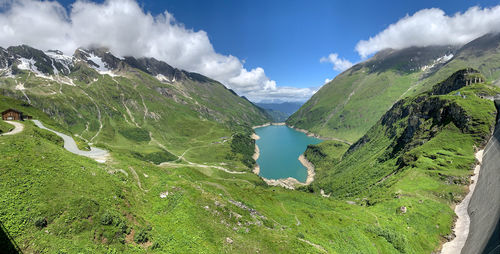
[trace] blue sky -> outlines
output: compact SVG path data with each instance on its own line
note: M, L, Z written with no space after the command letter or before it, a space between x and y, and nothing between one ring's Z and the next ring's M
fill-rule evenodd
M463 44L483 34L500 30L500 1L467 1L463 0L447 1L426 0L420 1L333 1L317 0L313 1L243 0L177 0L163 1L141 0L108 0L104 1L62 0L51 2L36 0L15 0L0 3L0 25L5 32L0 39L0 46L10 46L16 44L27 44L44 50L58 48L70 55L77 47L94 45L106 47L119 56L155 57L179 68L201 73L220 81L237 92L255 101L306 101L328 79L332 79L343 69L363 59L361 55L368 56L384 48L401 48L412 46ZM480 6L475 9L468 9L474 6ZM326 61L319 60L328 57Z
M276 81L278 85L300 87L312 87L322 85L325 79L335 77L340 72L332 70L332 65L318 61L334 51L352 62L360 61L360 57L354 48L357 42L362 39L368 39L405 16L425 8L440 8L450 15L459 12L463 12L475 5L486 7L497 5L500 1L430 1L360 1L356 0L342 1L270 1L266 0L250 1L213 1L176 0L172 1L147 1L141 2L144 8L154 13L159 13L166 9L188 28L206 31L217 52L234 55L244 60L247 68L263 67L268 77Z

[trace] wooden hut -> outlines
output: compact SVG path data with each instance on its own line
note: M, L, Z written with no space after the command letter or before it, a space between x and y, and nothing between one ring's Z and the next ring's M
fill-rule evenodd
M2 115L2 120L13 120L22 121L23 119L23 113L17 110L10 108L1 113Z

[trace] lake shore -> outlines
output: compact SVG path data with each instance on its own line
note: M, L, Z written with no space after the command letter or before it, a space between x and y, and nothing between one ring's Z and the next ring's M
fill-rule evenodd
M298 159L302 164L303 166L307 168L307 178L305 183L301 182L296 179L292 177L290 177L282 179L268 179L261 177L268 185L273 186L278 186L289 189L293 190L298 186L306 186L310 184L314 181L315 173L313 164L307 160L303 154L301 154Z
M255 161L259 158L260 154L260 151L258 146L255 141L255 146L254 155L252 157ZM252 172L255 174L259 175L260 172L260 168L258 164L256 162ZM256 141L261 138L256 134L254 132L251 137L253 139Z
M301 154L298 159L300 161L303 166L307 168L307 178L305 184L302 185L307 185L311 184L314 180L315 176L315 169L313 164L309 161L308 161L304 155L305 154Z
M293 129L306 134L307 136L317 138L323 140L332 140L341 142L345 143L349 145L352 145L352 143L345 140L340 139L336 138L324 137L314 133L309 132L308 130L297 128L295 126L287 125L288 127L293 128Z
M263 127L272 126L270 125L277 126L283 126L287 124L284 122L282 122L274 123L269 122L261 125L253 126L252 129L254 129Z
M469 186L469 192L465 197L455 208L455 212L457 216L457 219L454 225L453 231L455 236L455 238L449 242L444 243L442 247L441 254L445 254L460 253L465 244L469 234L470 224L470 217L468 213L468 208L471 197L474 192L481 168L482 159L484 150L480 150L474 154L479 163L475 166L474 173L471 177L471 183Z

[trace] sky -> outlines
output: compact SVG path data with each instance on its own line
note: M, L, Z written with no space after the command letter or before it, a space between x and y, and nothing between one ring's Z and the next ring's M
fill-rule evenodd
M171 0L167 1L133 0L76 1L0 0L0 46L5 47L21 44L27 44L43 50L60 49L70 56L77 47L105 46L118 56L154 57L179 68L200 73L220 81L228 87L256 102L305 101L325 83L354 64L364 60L384 48L402 48L412 46L447 45L462 45L488 32L496 32L500 27L500 1L466 1L462 0L446 1L364 1L352 0L348 1L244 0L239 1L225 0Z

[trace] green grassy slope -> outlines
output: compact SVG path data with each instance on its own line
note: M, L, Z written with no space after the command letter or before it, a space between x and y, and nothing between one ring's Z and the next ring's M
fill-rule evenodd
M395 51L382 51L367 61L357 65L336 77L333 81L323 87L296 113L287 120L288 124L328 137L335 137L354 142L358 139L399 99L429 90L435 84L446 78L458 70L468 67L474 68L482 72L485 77L495 85L499 85L498 81L500 77L500 35L488 34L473 41L458 49L436 48L412 48ZM455 56L447 62L443 63L435 62L439 57L446 54ZM430 68L421 68L426 66Z
M361 207L307 193L267 187L255 174L233 175L211 168L154 166L119 153L114 154L113 162L101 165L90 159L74 155L64 150L58 137L46 131L38 129L30 122L25 122L26 129L16 136L0 137L1 168L0 173L0 219L19 247L26 252L53 253L142 253L146 250L151 253L184 253L188 252L205 253L277 253L320 253L325 251L342 253L360 251L373 254L379 250L394 252L393 246L371 229L383 226L387 216L375 217L369 214Z
M428 253L438 248L443 236L450 235L453 213L448 204L451 193L464 194L464 185L450 185L443 189L442 176L467 176L469 168L453 169L438 169L427 175L428 169L403 170L393 178L389 178L378 191L365 199L362 190L353 196L343 195L346 189L339 186L338 192L325 188L323 179L329 179L331 160L347 166L347 156L340 157L347 148L345 144L332 141L324 142L305 155L312 161L319 161L326 156L325 168L318 164L318 183L311 188L323 188L334 196L328 198L306 191L294 191L268 186L257 176L251 173L233 174L211 167L200 167L177 163L160 166L140 160L126 152L116 149L111 150L112 160L104 164L67 152L58 137L25 121L25 131L14 136L0 137L0 220L19 247L25 252L58 253L145 253L292 253ZM457 103L468 111L479 110L472 115L473 123L485 122L480 125L470 125L479 131L477 136L459 134L451 124L451 132L440 131L465 144L452 150L462 154L453 159L454 165L472 164L472 143L479 143L493 115L489 103L473 96L477 93L493 93L487 86L478 85L461 91L479 107L473 107L450 95L437 96ZM32 106L22 109L57 129L64 131L65 127ZM437 137L426 143L438 150L425 149L421 152L440 152L452 156L453 152L442 147L443 143ZM2 98L0 107L22 107L20 101ZM404 214L398 212L399 206L408 206L408 212ZM426 156L413 163L429 163ZM370 182L363 178L355 178L362 185ZM414 180L420 181L422 185L414 186ZM415 154L422 146L409 151ZM319 149L325 156L317 156ZM436 162L447 163L448 158ZM351 154L360 154L361 148ZM360 190L353 184L353 191Z
M240 161L225 158L231 150L229 141L233 133L244 127L269 122L269 116L262 110L217 82L207 78L201 79L198 74L181 72L177 82L162 82L141 70L130 67L124 67L117 71L120 76L101 75L84 63L78 61L67 76L52 76L48 78L23 70L17 70L15 76L5 76L0 79L0 90L2 94L21 100L48 113L52 119L81 140L81 148L85 147L85 142L90 142L110 150L133 153L139 158L158 162L172 160L181 155L192 162L215 163L225 162L241 170L248 168ZM25 90L18 89L21 85Z
M408 232L419 236L416 240L422 246L430 247L431 240L446 236L446 229L452 225L454 214L450 207L461 200L465 195L472 167L475 163L474 153L478 148L483 147L491 135L496 116L496 110L492 101L482 98L500 93L500 89L484 83L461 87L461 80L481 75L476 73L465 72L465 77L461 74L456 74L432 88L429 92L406 98L397 103L360 139L348 149L346 153L339 158L340 145L330 151L320 146L309 147L307 153L317 169L316 181L306 189L318 192L320 189L334 197L367 206L367 209L376 214L382 213L401 214L396 206L405 206L408 210ZM418 223L410 226L413 220Z
M8 132L14 128L14 126L10 124L3 121L0 121L0 134Z
M324 86L307 102L287 120L287 124L327 137L334 137L354 142L366 132L397 100L414 93L413 85L418 83L420 79L432 72L433 68L428 69L424 66L440 66L444 56L453 52L455 48L443 47L425 47L423 48L411 48L400 50L386 50L377 54L372 58L351 68L337 76L334 80ZM435 61L440 58L440 61Z

